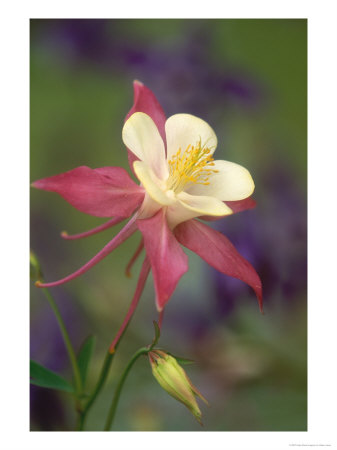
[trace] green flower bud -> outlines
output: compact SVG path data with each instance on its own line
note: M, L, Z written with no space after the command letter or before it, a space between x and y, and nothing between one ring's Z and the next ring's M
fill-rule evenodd
M196 400L196 395L200 398L208 405L207 401L191 382L186 373L174 357L160 350L153 350L148 353L153 375L163 389L170 395L185 405L195 417L201 425L201 412Z

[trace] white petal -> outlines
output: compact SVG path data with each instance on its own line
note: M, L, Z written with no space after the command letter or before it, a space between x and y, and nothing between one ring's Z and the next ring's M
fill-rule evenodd
M183 206L180 202L176 202L176 203L168 207L166 215L168 224L170 228L170 229L174 229L178 224L194 218L198 216L199 214Z
M133 167L137 177L142 184L146 191L152 199L161 205L169 205L175 202L176 200L170 196L171 190L167 196L165 189L165 183L158 178L154 173L150 167L143 161L134 161Z
M216 198L212 197L204 196L199 196L191 195L185 192L182 192L177 195L179 202L189 209L199 213L199 215L206 215L221 216L225 215L232 214L232 210L226 205L221 201Z
M168 207L167 214L168 223L172 229L178 224L187 220L204 215L223 216L232 214L232 211L229 207L219 200L213 197L188 195L186 192L182 192L176 195L178 202Z
M254 189L254 183L249 171L242 166L228 161L216 160L212 169L218 170L218 173L212 173L208 180L210 184L208 185L195 184L188 187L187 192L194 195L212 196L223 201L232 201L245 199L253 193Z
M146 192L143 203L139 209L138 213L139 213L138 219L142 219L149 218L153 216L157 211L163 207L162 205L152 199L147 192Z
M174 154L176 154L180 147L183 153L188 146L196 146L201 139L201 146L209 147L211 155L214 152L217 145L217 138L213 130L204 120L189 114L177 114L170 117L166 122L165 126L167 142L167 160L170 160Z
M151 118L147 114L140 112L136 112L125 122L122 133L122 139L127 148L133 152L140 160L145 162L155 173L160 178L165 180L168 176L168 172L165 154L165 149L163 141L155 124Z

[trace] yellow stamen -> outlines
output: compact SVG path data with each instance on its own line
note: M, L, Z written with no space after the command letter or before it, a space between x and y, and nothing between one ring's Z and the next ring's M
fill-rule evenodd
M210 154L211 150L207 147L201 145L201 139L195 146L189 145L181 155L181 148L179 148L176 154L172 156L168 162L169 176L167 183L167 188L179 193L190 184L196 184L209 185L209 176L213 173L217 173L218 171L211 168L214 164L214 160Z

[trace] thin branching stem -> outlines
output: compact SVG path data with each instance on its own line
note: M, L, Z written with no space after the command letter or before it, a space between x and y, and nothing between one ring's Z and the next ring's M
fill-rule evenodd
M132 367L138 358L142 355L148 353L150 349L147 347L142 347L136 352L130 360L123 372L120 378L115 391L109 411L106 422L105 426L104 431L110 431L115 415L122 389L124 385L126 379Z
M68 355L72 368L74 377L76 396L78 399L82 394L83 387L82 385L82 381L76 355L64 322L62 318L58 308L51 294L47 288L43 288L43 291L53 311L59 326L63 339Z

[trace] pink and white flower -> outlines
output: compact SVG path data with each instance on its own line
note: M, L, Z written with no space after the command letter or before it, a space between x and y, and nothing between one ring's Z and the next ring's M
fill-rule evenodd
M49 283L36 283L41 287L51 287L65 283L84 273L103 259L137 230L142 233L142 241L130 263L130 267L145 246L146 254L135 295L125 322L126 326L139 299L149 271L153 271L157 310L162 311L175 289L179 280L188 269L187 257L180 244L195 252L209 264L221 272L240 279L252 287L256 294L262 311L262 290L260 278L248 261L243 258L225 236L195 218L214 220L255 206L254 200L250 197L254 189L254 183L248 170L237 164L228 161L214 160L213 155L217 145L217 139L213 130L204 120L188 114L176 114L167 119L154 94L140 82L134 81L134 104L127 116L121 135L127 148L130 166L140 183L136 184L124 169L117 167L106 167L95 169L82 166L62 174L35 181L33 187L58 193L73 206L82 212L95 216L112 218L106 223L86 232L71 236L62 234L65 239L75 239L89 236L108 228L132 216L123 229L92 259L72 274L60 280ZM125 330L122 325L120 335Z

